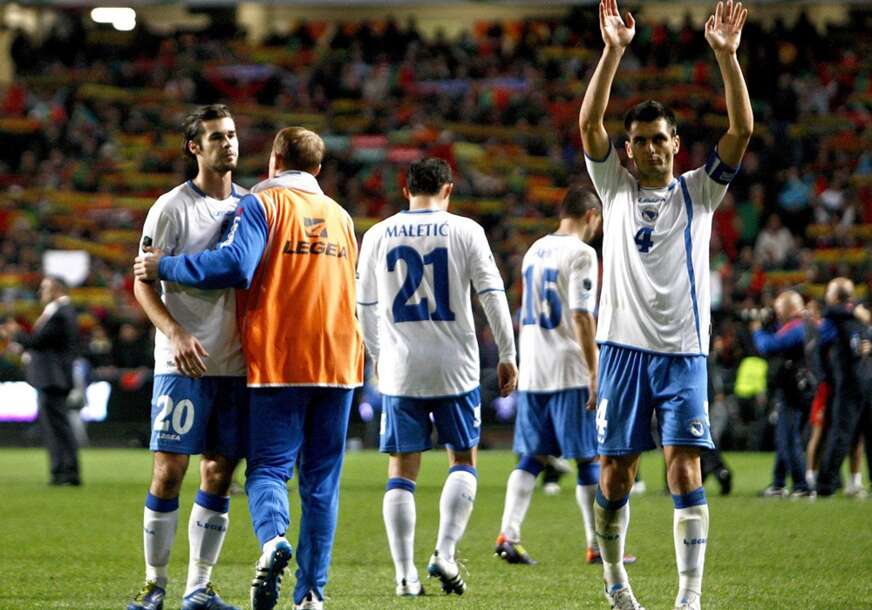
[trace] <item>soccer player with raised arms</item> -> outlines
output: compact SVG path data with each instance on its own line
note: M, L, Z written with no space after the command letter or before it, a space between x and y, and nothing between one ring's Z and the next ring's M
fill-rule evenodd
M236 320L234 290L208 291L164 281L159 284L136 279L133 294L156 328L154 385L151 409L152 427L153 475L145 503L143 524L146 584L127 608L131 610L160 610L163 606L168 577L167 570L178 521L179 493L191 454L200 454L200 486L189 518L189 570L182 610L228 610L234 607L223 602L209 581L229 525L229 490L234 469L245 450L247 411L244 362ZM199 107L184 120L185 154L197 162L197 176L161 196L150 209L143 230L140 255L155 246L173 254L196 253L216 246L245 191L232 183L231 173L238 160L238 141L234 119L225 105Z
M388 540L396 571L396 595L413 597L423 593L413 556L416 515L414 494L423 451L432 448L431 433L435 424L439 442L448 446L449 472L440 498L440 520L436 546L427 568L429 575L440 578L444 592L462 594L466 587L455 559L456 546L464 533L472 511L477 487L476 453L480 432L479 356L471 305L470 284L477 292L499 349L498 377L501 396L510 395L516 383L515 349L512 323L502 281L482 227L470 219L447 212L453 186L451 170L446 161L429 157L410 165L404 192L410 208L374 225L363 237L358 273L358 315L363 327L365 344L376 366L383 400L380 451L390 454L383 512Z
M603 457L595 510L596 530L602 555L607 598L614 609L642 609L634 596L622 560L629 517L628 499L640 453L655 447L649 430L652 412L657 414L667 469L667 482L674 501L674 537L679 584L674 608L688 610L700 609L704 561L710 516L701 478L699 451L712 446L707 413L706 357L709 347L709 247L712 217L738 167L753 130L752 107L736 54L747 13L741 3L719 2L705 24L705 37L713 50L723 78L729 127L703 166L674 178L672 162L680 144L674 112L652 100L631 108L625 116L626 152L638 171L635 176L622 166L602 121L621 56L635 35L635 21L629 13L622 20L615 0L602 0L599 5L600 28L605 48L584 97L579 118L587 169L603 204L604 231L603 248L604 269L597 334L600 351L599 393L596 418L599 454Z

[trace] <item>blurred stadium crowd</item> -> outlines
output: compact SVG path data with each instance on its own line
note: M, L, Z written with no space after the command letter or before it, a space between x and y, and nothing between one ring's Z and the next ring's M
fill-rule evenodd
M454 211L474 217L485 226L515 308L521 301L521 256L533 238L554 228L556 207L569 184L587 181L576 122L582 95L601 48L595 10L577 9L563 19L478 23L455 40L439 34L424 38L414 22L301 22L288 34L252 47L233 27L157 36L140 27L133 35L83 27L84 13L66 12L50 36L38 43L21 32L12 41L15 80L0 89L0 185L0 285L3 313L25 323L40 314L35 295L45 249L84 250L91 256L87 280L71 294L79 309L84 353L106 375L150 367L149 325L132 301L130 268L146 212L156 197L180 182L187 171L178 124L193 104L222 101L234 109L243 156L234 181L248 187L265 174L270 141L278 127L299 123L320 133L329 147L320 180L323 189L352 212L358 232L405 206L400 187L409 162L425 154L447 158L456 172ZM872 49L862 18L821 31L803 16L794 24L765 29L751 21L746 28L741 60L754 104L756 131L740 172L716 215L712 241L714 428L726 448L762 447L766 428L765 382L735 385L741 363L756 354L746 320L767 311L778 291L793 286L809 299L821 299L826 282L837 275L854 279L859 300L867 299L872 283ZM644 93L675 108L683 147L675 162L679 173L702 164L726 120L716 67L697 23L686 21L680 28L645 21L619 71L607 124L610 134L623 134L621 113ZM496 365L496 350L486 328L480 335L483 369ZM4 380L20 377L16 355L5 353L0 371Z

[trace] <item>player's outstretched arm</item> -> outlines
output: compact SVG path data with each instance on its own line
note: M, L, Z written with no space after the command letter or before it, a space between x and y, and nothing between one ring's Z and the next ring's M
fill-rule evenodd
M601 0L599 4L599 20L601 33L605 48L584 96L579 117L579 122L583 147L586 154L593 159L598 160L603 159L609 151L609 138L603 122L603 118L608 104L611 88L618 66L625 50L635 35L635 21L630 13L626 12L626 22L620 15L616 0Z
M740 42L742 29L746 21L748 12L741 2L734 3L730 0L717 3L714 14L710 15L705 25L705 38L713 50L724 82L729 125L727 132L723 135L718 144L718 155L728 165L737 167L740 163L753 131L753 113L747 88L736 53Z
M161 256L155 261L155 255L137 257L134 267L136 277L143 280L160 279L203 289L234 288L248 288L268 242L268 229L266 217L260 203L254 195L246 195L240 202L228 236L216 249L198 253L173 256Z

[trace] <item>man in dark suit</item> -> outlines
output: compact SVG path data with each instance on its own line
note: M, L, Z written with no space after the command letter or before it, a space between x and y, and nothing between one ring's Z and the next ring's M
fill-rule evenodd
M77 441L68 417L67 397L73 386L73 362L77 354L78 328L76 313L71 304L66 283L59 277L47 276L40 282L39 293L40 301L44 308L29 334L22 331L15 322L7 322L6 329L13 341L20 344L27 353L24 359L26 366L26 380L37 390L39 419L50 460L52 485L81 485Z

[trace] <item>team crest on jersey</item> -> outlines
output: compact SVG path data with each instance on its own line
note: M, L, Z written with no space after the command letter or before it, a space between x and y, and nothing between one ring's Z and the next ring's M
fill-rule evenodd
M327 238L328 234L324 218L312 218L304 217L304 230L307 237L323 238Z
M702 437L704 433L705 429L703 422L697 419L689 421L689 431L691 435L698 438Z
M584 279L582 283L583 287L586 291L590 291L592 287L592 283L591 280L586 278L587 279Z
M644 219L649 222L655 222L659 214L658 210L654 208L644 208L641 212Z

